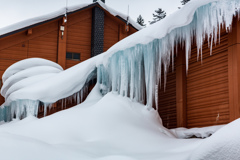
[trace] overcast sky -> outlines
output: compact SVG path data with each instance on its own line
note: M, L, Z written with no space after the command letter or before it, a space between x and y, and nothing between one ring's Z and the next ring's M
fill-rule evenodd
M17 22L38 16L46 14L61 8L66 6L66 0L0 0L0 13L1 17L0 24L0 28L13 24ZM147 24L148 24L148 21L152 20L152 13L158 8L164 9L167 13L167 15L172 13L182 6L180 2L182 0L105 0L107 5L112 8L120 12L127 14L128 12L128 4L129 6L129 13L130 17L134 20L141 14ZM68 4L69 6L77 4L90 3L93 1L91 0L68 0Z
M180 0L105 0L105 3L109 6L123 13L127 14L128 12L128 4L129 6L129 13L130 17L134 20L136 20L139 15L141 14L145 21L145 23L148 23L148 21L152 20L152 14L156 9L161 8L167 12L167 14L170 14L179 9L177 8L182 6ZM90 0L86 0L84 1L91 2L91 0Z

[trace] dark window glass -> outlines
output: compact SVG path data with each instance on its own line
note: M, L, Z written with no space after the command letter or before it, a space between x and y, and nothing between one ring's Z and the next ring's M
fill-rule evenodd
M66 59L72 59L72 53L68 52L66 54Z
M76 60L80 60L80 54L78 53L74 53L73 55L73 59Z
M71 60L79 60L80 62L80 53L67 52L66 55L66 59Z

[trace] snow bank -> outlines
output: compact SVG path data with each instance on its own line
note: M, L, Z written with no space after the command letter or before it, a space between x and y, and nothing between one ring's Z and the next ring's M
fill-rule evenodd
M198 147L196 149L192 154L190 158L192 160L239 160L240 158L240 129L239 131L240 123L240 119L238 119L233 122L229 124L222 128L214 134L209 138L203 141L203 143Z
M55 18L59 17L60 16L64 16L67 10L68 13L73 12L82 8L87 7L93 4L94 3L82 3L84 2L73 0L75 1L69 1L69 5L66 9L66 2L60 1L60 4L54 5L56 6L51 5L50 7L48 6L41 7L45 9L37 12L38 13L33 13L32 16L28 16L29 18L22 21L18 22L15 24L8 24L8 22L3 21L4 27L1 27L0 30L0 36L29 26L42 22ZM142 29L142 26L141 26L133 20L126 15L115 10L99 0L100 1L94 2L97 3L103 8L107 11L114 16L118 16L122 18L127 21L128 18L130 24L134 27L139 30ZM41 5L47 5L45 3ZM7 3L9 2L4 2Z
M2 159L19 159L29 160L33 158L41 160L44 159L48 160L77 159L91 160L96 159L103 160L107 159L140 160L156 160L154 159L169 160L176 159L181 160L185 160L195 148L201 144L201 140L185 140L177 139L165 128L161 124L157 111L148 109L144 105L134 102L128 98L123 97L112 93L110 93L103 97L99 92L99 88L95 88L85 102L75 107L57 113L41 119L32 119L32 115L24 120L2 125L0 127L0 153ZM186 147L181 147L183 143Z
M169 130L178 138L182 138L181 139L185 138L185 139L194 137L201 138L205 138L209 137L215 133L217 131L225 125L216 125L218 126L214 126L199 128L193 128L189 129L185 128L178 128Z
M62 111L41 119L37 119L31 116L23 120L6 123L0 126L0 151L1 159L8 160L32 160L33 158L37 160L63 160L67 159L76 160L82 159L87 160L157 160L196 160L205 159L209 160L224 159L239 160L239 131L240 121L238 120L228 125L223 127L209 138L203 139L178 139L168 130L162 126L160 118L155 110L149 109L145 106L130 99L113 93L108 93L103 98L97 85L90 94L85 102L67 110Z

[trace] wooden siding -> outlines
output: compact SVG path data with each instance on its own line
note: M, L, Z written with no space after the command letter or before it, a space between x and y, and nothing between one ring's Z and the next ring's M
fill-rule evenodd
M67 23L65 25L65 30L64 37L61 41L61 31L59 31L59 26L63 25L62 17L61 18L35 26L24 31L20 31L0 39L0 74L1 78L4 72L9 66L18 61L23 59L35 57L44 58L58 63L64 67L68 68L88 59L91 58L91 43L92 21L92 8L88 8L68 15ZM126 37L131 34L138 31L131 27L130 28L129 32L125 32L119 28L124 28L125 23L118 18L112 15L104 10L105 12L105 23L106 25L104 30L106 39L104 39L104 52L113 45L120 40L119 35L121 35L121 39ZM80 53L80 61L72 60L66 60L66 52ZM0 96L0 105L5 100ZM61 107L57 106L56 111L61 110Z
M67 40L67 52L81 53L80 54L80 61L67 60L66 63L66 68L72 67L74 65L78 63L86 60L90 58L91 56L91 35L92 15L92 10L86 10L86 11L75 14L69 16L68 21Z
M48 33L30 40L29 39L28 46L28 58L34 57L38 57L50 60L54 62L57 62L57 51L58 33L58 27L56 23L55 30L53 31Z
M0 75L2 78L2 75L7 68L11 65L23 59L35 57L43 58L51 60L55 62L57 62L57 51L58 29L58 21L54 21L43 25L38 26L34 28L33 27L32 33L31 35L27 35L27 31L25 31L0 39ZM0 104L1 102L1 105L4 100L2 96L0 96Z
M110 17L106 15L105 17L104 30L104 51L108 50L110 47L119 41L119 28L118 23L111 19Z
M210 56L210 52L208 48L208 44L206 43L203 48L203 58L201 63L201 59L197 62L197 50L195 47L192 52L192 56L189 62L189 69L187 77L187 128L196 127L201 127L214 125L225 124L229 122L229 109L228 76L228 36L226 33L222 33L221 38L221 43L213 48L212 56Z
M168 72L167 77L166 89L164 92L164 77L162 74L161 81L161 87L159 90L158 107L159 107L158 111L163 122L163 125L168 128L176 128L177 126L176 100L176 65L174 65L174 71L172 71L172 65L171 65Z

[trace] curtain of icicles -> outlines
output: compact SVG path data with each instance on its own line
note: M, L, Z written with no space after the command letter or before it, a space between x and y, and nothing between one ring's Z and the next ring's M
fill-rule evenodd
M151 42L147 44L139 44L127 49L119 51L112 55L108 61L107 65L102 65L98 66L98 82L100 85L100 89L103 94L112 91L124 96L126 96L139 102L146 102L147 106L151 107L155 104L158 110L158 89L160 86L161 74L164 74L164 84L166 85L166 79L168 70L170 63L174 64L174 53L179 45L185 50L186 60L186 70L188 70L188 60L191 54L191 47L194 42L197 46L198 52L198 58L202 59L202 49L204 41L207 40L209 45L210 50L212 50L212 46L218 44L217 39L220 38L220 29L225 27L228 32L232 23L232 18L237 14L240 7L240 0L224 0L210 3L197 9L194 15L192 22L186 26L174 29L164 37L160 39L155 39ZM163 68L164 73L161 72Z
M39 106L43 108L43 116L46 116L49 110L50 111L51 110L54 104L50 103L44 103L37 100L16 100L18 101L13 101L10 106L6 106L0 107L0 122L3 121L7 122L10 121L15 118L18 119L22 119L28 116L28 115L32 115L38 117L39 110ZM87 83L80 91L66 98L62 99L55 103L55 105L61 105L61 110L66 109L70 105L74 104L75 105L82 103L84 101L89 90L88 89L89 85Z

